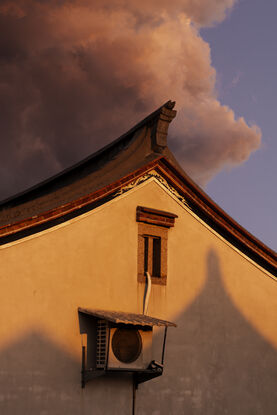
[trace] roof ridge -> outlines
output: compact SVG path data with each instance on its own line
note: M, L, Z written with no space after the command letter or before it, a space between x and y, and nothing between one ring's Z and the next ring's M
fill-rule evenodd
M78 169L79 167L88 165L94 160L96 160L101 157L107 152L107 153L120 144L125 142L126 146L133 139L134 133L143 127L148 124L150 126L156 121L157 124L151 135L151 147L154 152L162 153L164 148L167 146L167 133L169 124L176 115L177 112L173 109L175 105L175 101L168 100L168 101L139 122L125 133L103 147L97 150L93 153L69 167L68 167L56 174L18 193L0 201L0 209L7 207L12 203L18 201L19 204L21 199L28 196L42 188L47 186L53 184L61 178L69 175Z

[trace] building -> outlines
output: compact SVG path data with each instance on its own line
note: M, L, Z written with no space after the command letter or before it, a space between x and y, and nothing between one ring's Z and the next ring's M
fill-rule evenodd
M78 164L33 188L2 203L0 212L1 310L0 339L0 413L5 415L116 414L162 415L177 414L217 415L221 414L244 415L275 415L277 406L277 265L276 254L241 227L207 196L184 172L167 146L167 129L176 114L173 103L169 101L118 139ZM118 357L124 370L104 370L98 378L102 365L114 365L117 345L110 342L125 324L133 330L123 332L141 339L137 356ZM164 373L135 387L133 381L161 373L160 367L164 330L172 322L177 324L167 331ZM111 338L107 342L115 353L102 361L97 336L106 336L105 323L109 325ZM147 361L151 342L154 368L148 370L141 358L142 350ZM127 371L128 366L145 366L139 378L135 370ZM84 362L81 387L82 355ZM136 335L138 326L142 334Z

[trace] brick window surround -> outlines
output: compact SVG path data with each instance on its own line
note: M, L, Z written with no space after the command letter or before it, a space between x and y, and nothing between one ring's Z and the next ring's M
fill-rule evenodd
M176 215L172 213L146 207L138 206L136 212L136 219L138 223L138 281L145 283L146 271L150 272L152 284L166 285L167 281L168 232L169 228L174 226Z

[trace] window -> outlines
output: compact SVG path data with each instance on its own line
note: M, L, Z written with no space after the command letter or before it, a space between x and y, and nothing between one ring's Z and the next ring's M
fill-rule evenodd
M151 276L156 277L161 277L161 237L154 236L150 235L145 235L143 236L144 240L144 273L149 272Z
M171 213L149 208L139 206L137 209L138 235L138 282L145 282L146 271L150 273L152 283L165 285L167 278L167 250L168 232L169 228L174 226L176 215Z

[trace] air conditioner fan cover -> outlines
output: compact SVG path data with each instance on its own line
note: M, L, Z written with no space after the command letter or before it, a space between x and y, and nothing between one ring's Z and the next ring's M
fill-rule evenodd
M141 353L142 349L142 341L140 333L138 330L121 328L117 328L115 332L113 333L111 345L112 345L112 350L115 356L120 362L125 363L131 363L137 360Z

